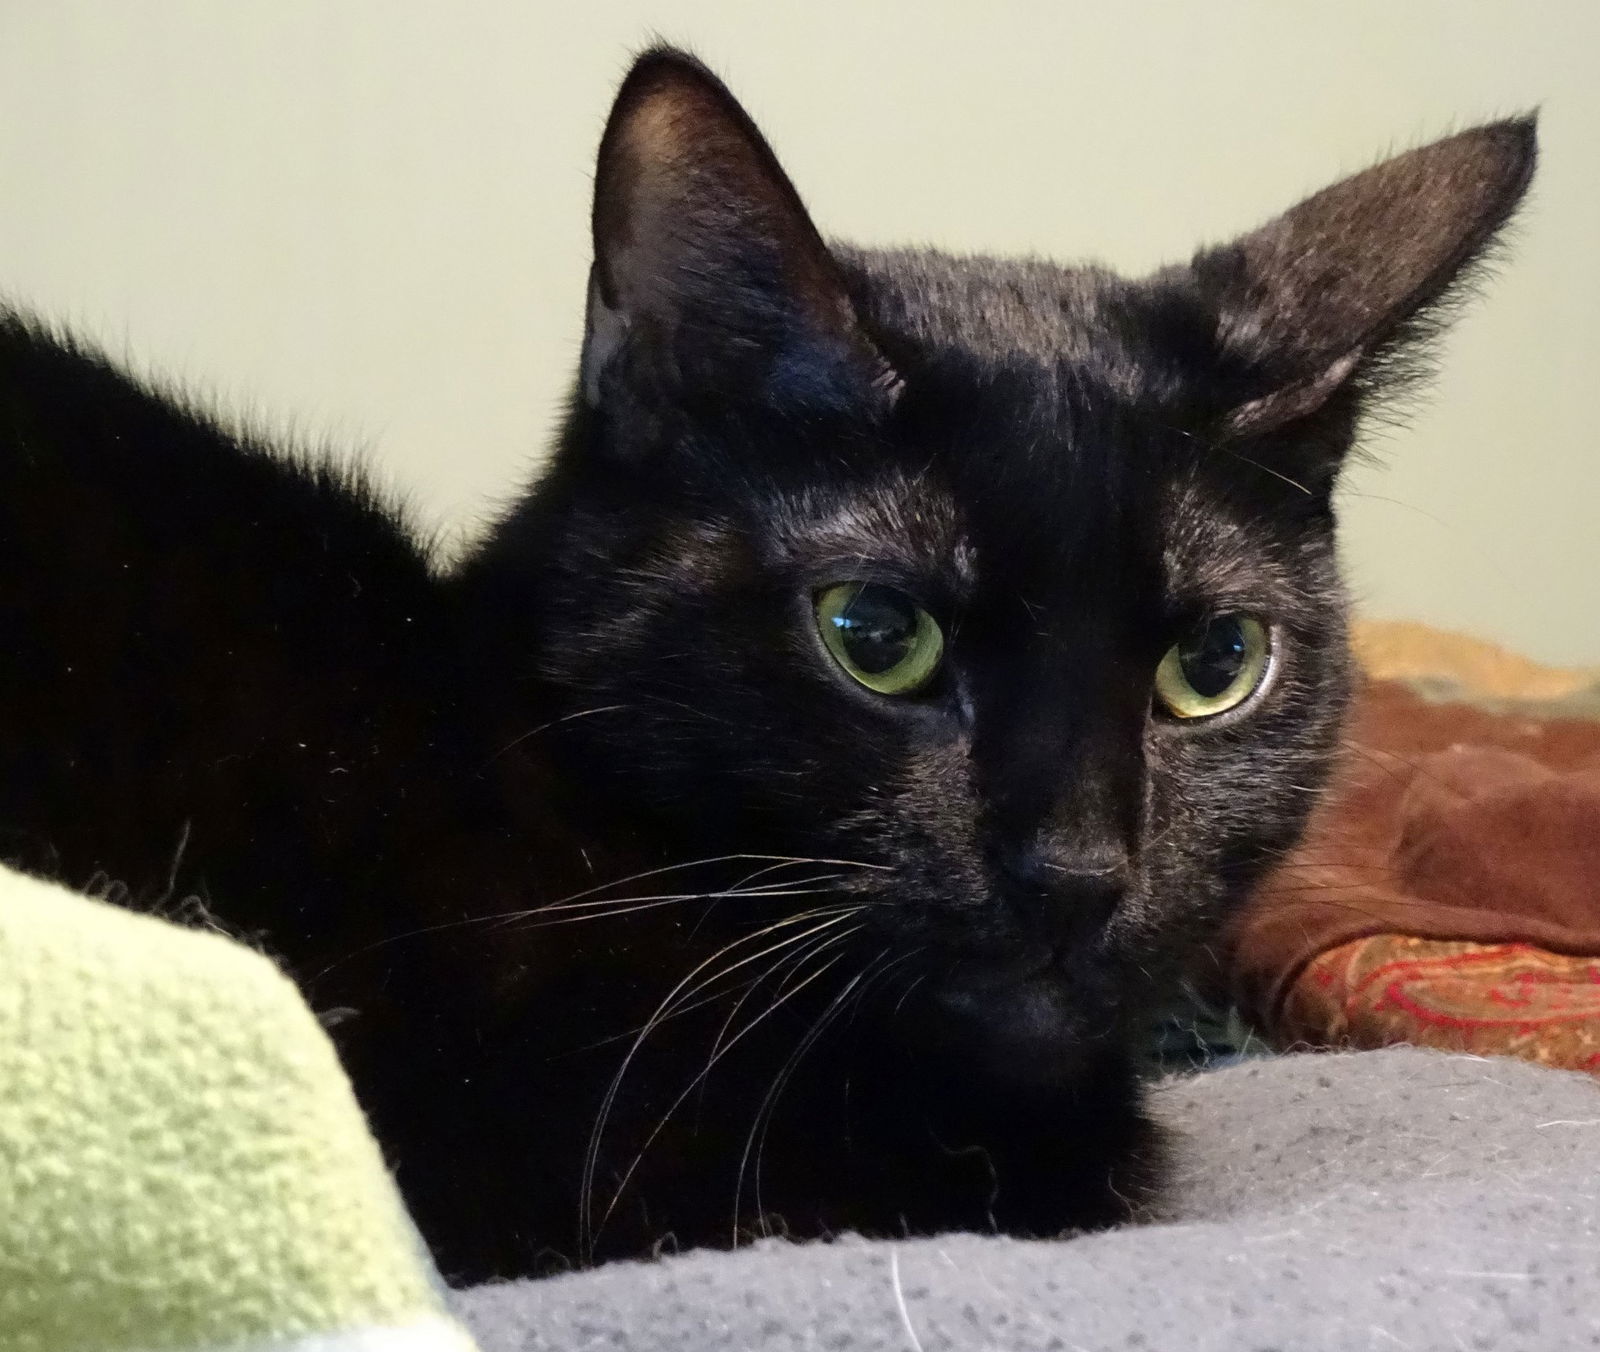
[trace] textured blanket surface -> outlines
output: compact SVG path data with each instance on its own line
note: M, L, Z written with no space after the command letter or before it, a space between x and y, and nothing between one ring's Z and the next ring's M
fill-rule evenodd
M704 1253L459 1293L455 1304L486 1352L1064 1352L1140 1349L1158 1352L1339 1352L1372 1349L1453 1352L1555 1352L1600 1346L1600 1091L1588 1077L1522 1064L1402 1048L1379 1052L1285 1056L1167 1082L1156 1094L1161 1114L1174 1128L1178 1179L1159 1222L1049 1244L964 1235L895 1243L854 1240L799 1246L770 1242L732 1255Z
M266 958L228 939L120 910L0 868L0 1348L5 1352L163 1352L223 1348L333 1352L463 1352L469 1340L445 1315L433 1276L328 1040L294 988Z

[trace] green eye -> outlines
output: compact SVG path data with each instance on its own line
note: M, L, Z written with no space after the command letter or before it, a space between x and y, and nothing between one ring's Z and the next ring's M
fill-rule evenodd
M887 695L911 695L925 687L938 669L944 649L943 633L932 617L905 594L893 588L872 583L850 582L829 586L816 596L815 613L819 631L829 652L852 678L873 691Z
M1256 690L1265 674L1271 654L1266 628L1255 618L1241 614L1224 614L1203 622L1168 650L1156 669L1155 693L1165 708L1180 719L1208 718L1238 706Z

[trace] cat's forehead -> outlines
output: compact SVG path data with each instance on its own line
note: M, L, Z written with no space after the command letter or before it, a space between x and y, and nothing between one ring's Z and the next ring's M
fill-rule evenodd
M981 365L1010 366L1022 361L1049 372L1072 366L1091 373L1112 393L1136 399L1145 393L1151 375L1141 353L1135 304L1142 288L1102 268L1064 267L1041 259L956 256L933 250L853 250L836 250L850 277L855 300L872 329L928 356L959 354Z
M813 485L786 495L782 510L773 515L773 542L786 561L811 565L860 563L863 559L888 564L910 575L935 567L960 585L969 585L975 577L976 552L969 517L952 486L930 469L918 474L887 464L874 472L845 481Z
M849 457L827 456L825 474L786 483L760 516L768 543L782 563L830 575L880 574L943 587L952 597L1015 590L1046 610L1055 602L1080 611L1085 592L1158 598L1290 595L1302 561L1295 556L1301 530L1264 498L1239 491L1253 475L1276 487L1281 481L1254 463L1168 428L1131 426L1116 419L1048 430L1027 443L973 421L939 443L912 437Z
M1003 484L995 480L985 492L973 477L954 472L951 456L932 456L913 468L889 461L785 493L781 510L764 514L767 538L782 563L829 576L877 575L916 588L930 584L952 596L971 596L987 587L1026 584L1041 598L1059 585L1074 591L1075 577L1121 558L1125 571L1146 573L1159 556L1162 504L1154 500L1144 507L1096 498L1073 501L1044 466L1036 464L1037 480Z
M1261 575L1284 530L1259 508L1284 484L1282 477L1185 426L1185 409L1205 379L1204 361L1184 361L1184 297L1157 282L1130 282L1104 270L1062 267L1042 260L956 257L932 251L839 251L859 312L902 371L905 386L893 415L864 434L852 453L828 443L808 463L817 471L796 491L791 479L777 534L782 554L821 567L872 560L911 576L941 575L959 589L1026 586L1032 597L1075 596L1082 580L1117 575L1121 593L1138 580L1150 592L1233 593Z

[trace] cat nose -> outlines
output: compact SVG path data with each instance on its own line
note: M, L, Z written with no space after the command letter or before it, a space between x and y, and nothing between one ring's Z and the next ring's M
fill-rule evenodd
M1123 855L1098 851L1064 856L1035 845L1004 847L1000 852L999 862L1007 893L1026 923L1054 945L1080 941L1100 931L1109 920L1128 889L1127 862Z

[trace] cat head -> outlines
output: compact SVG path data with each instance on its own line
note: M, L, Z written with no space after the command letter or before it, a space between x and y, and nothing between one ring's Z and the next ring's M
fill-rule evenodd
M1523 194L1535 163L1533 122L1517 119L1466 131L1343 180L1240 239L1139 281L1036 261L861 250L825 244L760 133L724 87L692 58L662 49L641 57L622 87L599 149L586 341L571 416L553 467L479 554L475 575L503 603L493 624L556 725L542 742L568 784L684 855L764 853L854 862L821 868L864 907L852 944L923 973L927 1004L1006 1074L1050 1075L1067 1047L1112 1030L1132 988L1216 920L1296 837L1333 756L1349 689L1331 495L1363 410L1415 374L1418 354Z

